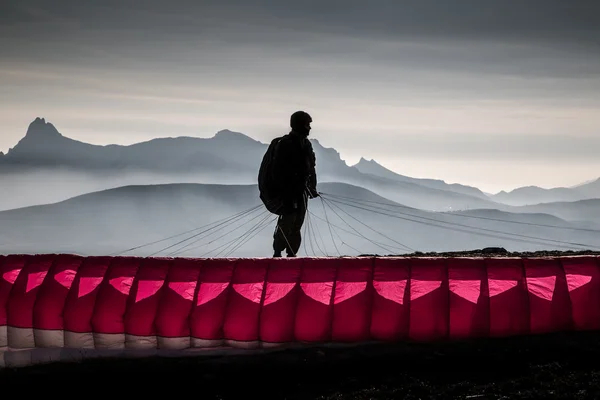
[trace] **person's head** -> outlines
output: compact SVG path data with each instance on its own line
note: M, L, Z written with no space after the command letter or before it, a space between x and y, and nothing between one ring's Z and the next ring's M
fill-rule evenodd
M293 132L306 136L310 134L312 118L309 114L303 111L297 111L291 115L290 120L290 125Z

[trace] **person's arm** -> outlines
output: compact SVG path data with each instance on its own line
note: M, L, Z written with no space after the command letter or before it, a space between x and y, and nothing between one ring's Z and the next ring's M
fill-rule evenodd
M312 198L318 197L317 184L316 161L316 156L312 147L312 145L309 140L308 144L309 156L309 172L308 187L311 199Z

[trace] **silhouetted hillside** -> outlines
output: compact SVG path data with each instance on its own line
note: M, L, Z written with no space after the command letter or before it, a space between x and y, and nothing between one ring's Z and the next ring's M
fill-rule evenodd
M467 195L477 197L488 200L488 196L477 188L459 184L448 184L442 180L414 178L398 174L382 166L374 160L368 160L361 158L359 162L354 167L363 173L377 176L400 182L414 183L431 188L443 190L448 190Z
M92 170L119 170L128 169L158 172L188 172L194 170L209 170L215 172L224 172L237 173L251 168L253 174L265 149L263 144L242 134L225 130L208 139L185 137L155 139L150 141L127 146L115 145L100 146L88 144L65 137L50 123L41 118L36 118L30 125L24 138L2 158L5 165L25 167L66 167L84 171Z
M583 200L570 202L564 202L544 203L511 208L514 212L525 213L539 213L550 214L569 221L584 223L594 222L595 223L600 223L600 199L591 199L587 200Z
M230 256L245 257L270 256L276 216L265 212L259 201L256 185L220 185L172 184L124 187L84 195L59 203L0 212L0 251L4 253L32 253L71 252L88 255L120 254L124 250L186 232L188 233L127 253L143 256L154 255L167 256ZM600 237L597 233L504 223L477 218L469 218L443 213L431 213L399 205L360 187L339 183L326 183L321 186L326 197L311 200L301 255L401 254L414 251L457 251L500 246L512 251L566 249L551 241L529 239L522 236L590 244L600 248ZM189 231L219 221L257 205L255 211L238 220L231 220L192 240L184 240L204 230ZM536 215L535 222L572 227L576 226L549 216ZM254 238L243 235L261 221L266 223ZM527 215L502 215L503 219L530 221L532 217Z
M546 189L535 186L530 186L518 188L508 192L503 191L490 197L495 201L509 205L517 206L526 205L535 205L541 203L568 202L572 202L580 200L595 199L600 198L600 177L599 179L580 185L573 187L563 187Z

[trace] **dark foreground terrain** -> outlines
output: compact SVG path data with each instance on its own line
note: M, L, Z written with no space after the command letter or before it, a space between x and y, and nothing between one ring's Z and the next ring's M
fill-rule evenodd
M286 351L260 355L205 358L125 360L94 360L76 364L46 365L0 372L0 383L3 393L41 392L70 397L92 397L104 391L120 396L153 394L161 398L182 393L188 398L207 399L275 398L280 399L576 399L600 398L600 334L587 332L581 333L442 344L418 344L374 345L350 348L328 348Z
M449 258L453 257L474 258L484 257L489 258L494 257L507 258L526 258L563 257L586 256L600 256L600 251L586 250L577 251L571 250L567 251L555 250L548 250L525 252L515 252L509 251L503 248L493 247L488 248L464 251L446 252L418 252L400 255L392 255L386 256L370 254L365 254L360 256L381 257L411 257L434 258Z

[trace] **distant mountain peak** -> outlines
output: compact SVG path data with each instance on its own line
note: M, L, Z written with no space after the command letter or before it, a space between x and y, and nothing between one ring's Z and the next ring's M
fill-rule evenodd
M256 140L242 133L234 131L228 129L224 129L219 131L214 135L213 139L218 141L237 142L244 142L261 143Z
M363 168L363 172L372 173L376 175L392 177L401 178L405 178L405 177L383 166L373 159L369 160L363 157L361 157L358 163L353 166L359 169Z
M377 163L374 159L368 160L363 157L361 157L359 161L355 166L368 165L374 165L381 166L381 165Z
M46 122L45 118L37 117L29 126L25 137L41 137L45 138L52 137L63 137L58 131L52 123Z
M232 135L244 135L238 132L235 132L228 129L224 129L219 131L215 134L215 136Z
M36 162L42 159L46 159L55 157L57 153L57 149L62 149L68 140L58 131L54 125L46 121L45 118L37 117L30 124L24 137L18 142L16 146L10 149L6 157L15 160L20 157L21 162Z

